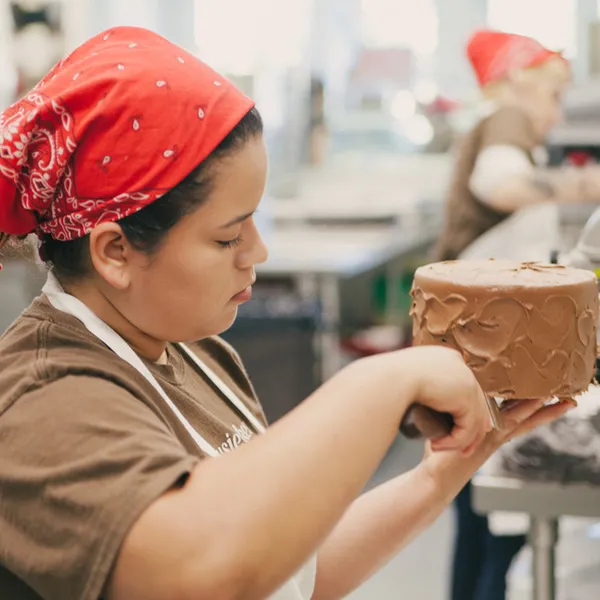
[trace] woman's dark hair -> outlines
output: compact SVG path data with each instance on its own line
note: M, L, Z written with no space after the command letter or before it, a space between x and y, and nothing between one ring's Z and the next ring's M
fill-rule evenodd
M118 221L128 241L137 249L150 255L158 250L169 230L185 216L193 212L206 201L212 189L213 175L211 168L214 162L234 153L242 148L244 144L262 133L263 123L259 112L254 107L223 140L207 158L178 185L156 201L139 211ZM89 235L70 241L57 241L46 235L41 241L40 254L43 261L53 269L59 279L73 280L88 274L90 266L89 245Z

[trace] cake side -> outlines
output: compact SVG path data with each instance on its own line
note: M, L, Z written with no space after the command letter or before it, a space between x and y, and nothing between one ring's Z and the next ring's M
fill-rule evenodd
M415 274L412 293L413 341L414 345L444 345L460 351L487 394L504 398L567 397L575 395L587 389L595 373L596 355L596 334L599 307L596 277L591 272L554 265L531 263L509 263L502 261L454 261L421 267Z

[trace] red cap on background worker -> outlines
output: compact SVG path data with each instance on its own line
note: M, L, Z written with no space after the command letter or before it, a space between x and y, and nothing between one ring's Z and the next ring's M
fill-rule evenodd
M563 77L568 73L569 69L568 63L561 53L547 49L534 39L521 35L489 30L479 30L470 39L467 46L467 54L480 85L483 89L490 84L509 79L512 74L517 71L551 67L555 69L556 73L562 73Z

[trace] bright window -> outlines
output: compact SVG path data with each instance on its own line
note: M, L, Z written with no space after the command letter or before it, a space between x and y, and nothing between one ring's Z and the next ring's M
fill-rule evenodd
M261 67L285 67L298 64L302 61L309 35L311 0L251 0L195 0L194 11L195 40L202 58L218 70L237 75L251 74Z
M576 54L577 10L577 0L488 0L488 25L493 28L532 37L551 49L564 51L567 56L572 57Z
M434 0L361 0L363 36L366 45L370 47L407 47L418 55L429 55L435 52L438 45L438 17Z

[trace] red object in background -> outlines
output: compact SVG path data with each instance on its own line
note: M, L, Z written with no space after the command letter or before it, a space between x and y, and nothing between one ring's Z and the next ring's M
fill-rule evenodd
M383 82L387 82L400 89L409 88L412 82L415 66L415 54L407 48L389 48L379 49L367 48L360 51L351 75L351 83L355 86L379 86Z
M590 164L594 164L597 162L594 158L589 152L581 151L573 151L567 153L565 162L570 165L578 167L582 167Z
M366 357L406 348L412 346L412 327L409 326L405 328L392 325L374 326L374 327L360 331L353 335L340 341L343 350L355 356L362 357Z
M460 107L460 103L444 97L438 96L427 106L427 110L428 114L447 114L452 112Z

